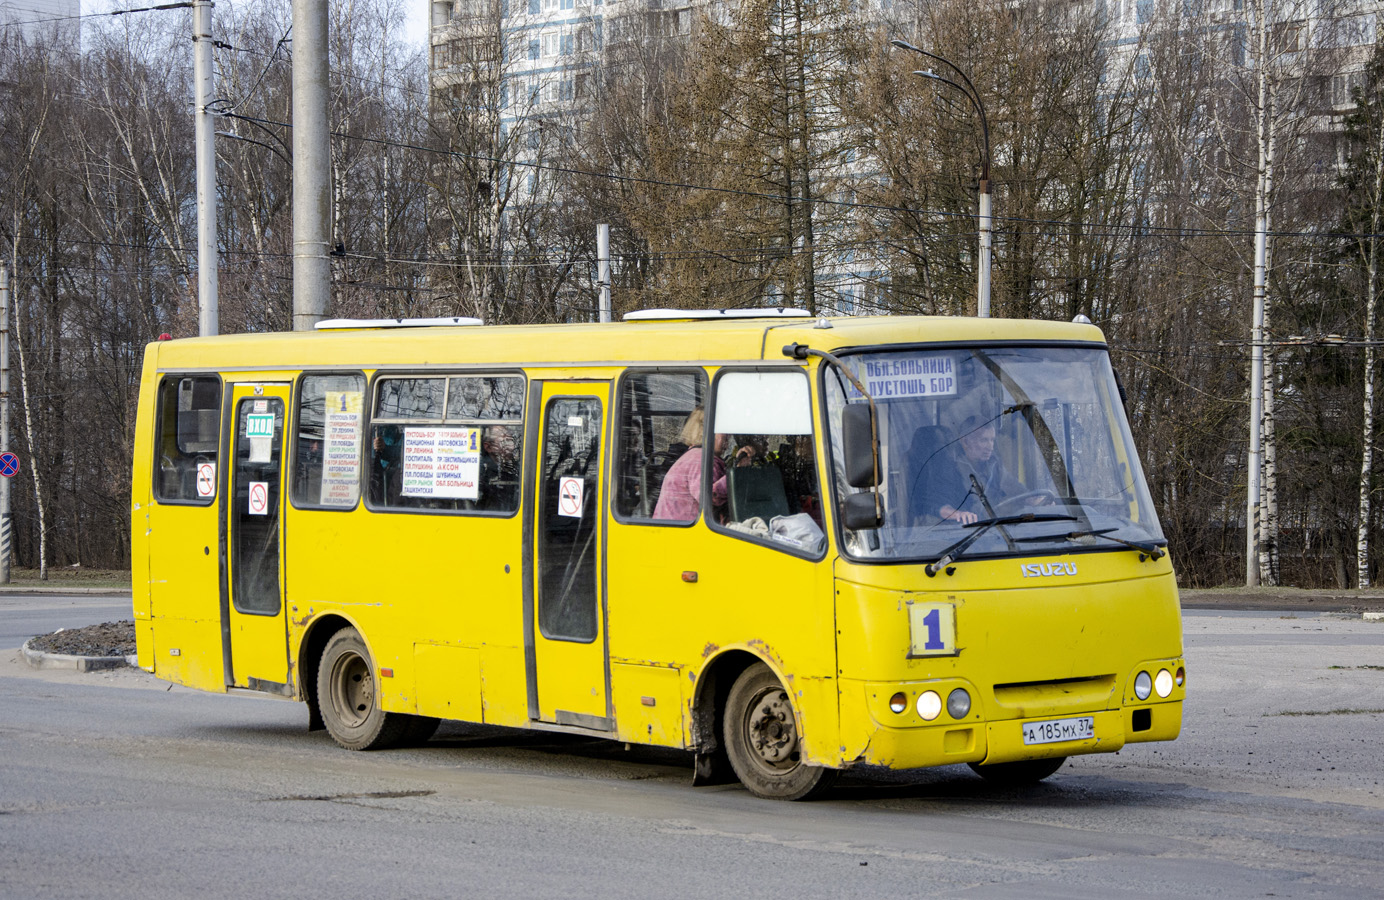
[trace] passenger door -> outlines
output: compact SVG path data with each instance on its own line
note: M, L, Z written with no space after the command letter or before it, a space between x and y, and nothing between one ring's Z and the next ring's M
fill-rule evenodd
M606 731L613 727L609 699L604 578L605 413L610 397L610 383L534 383L532 390L537 463L526 468L534 474L530 489L535 495L526 505L531 520L527 529L529 571L525 573L525 628L528 639L529 705L531 719Z
M282 569L283 449L291 386L281 383L230 385L230 442L225 518L226 553L222 580L224 653L227 685L291 695Z

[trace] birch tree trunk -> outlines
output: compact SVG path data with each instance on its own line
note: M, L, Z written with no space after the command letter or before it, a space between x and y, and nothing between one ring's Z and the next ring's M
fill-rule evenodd
M1378 260L1378 235L1381 224L1380 202L1384 197L1384 123L1372 122L1374 129L1373 189L1368 198L1370 209L1368 236L1365 240L1366 276L1365 340L1363 370L1362 460L1361 465L1357 535L1357 588L1371 587L1369 531L1371 512L1374 423L1375 361L1375 338Z
M1261 430L1262 488L1260 503L1260 560L1260 584L1266 586L1277 586L1280 582L1278 535L1278 510L1275 431L1275 351L1267 342L1264 348L1263 411ZM1266 342L1271 331L1272 305L1266 293L1263 335Z
M32 414L31 393L29 389L27 357L22 314L22 306L16 289L12 294L15 320L14 337L19 361L22 411L24 415L24 431L26 446L31 463L29 467L34 487L36 516L39 535L39 576L41 581L48 581L48 551L47 540L48 534L44 483L38 462L40 445L37 440ZM12 263L18 264L18 242L16 238L12 255Z
M1275 139L1274 100L1271 92L1265 90L1263 96L1260 158L1261 176L1259 184L1263 214L1259 219L1260 230L1256 237L1261 246L1263 263L1261 271L1256 274L1256 292L1262 293L1263 321L1260 331L1263 359L1261 443L1261 487L1259 521L1259 553L1260 585L1275 586L1279 583L1278 548L1278 513L1276 468L1274 352L1268 341L1271 330L1271 304L1267 288L1267 273L1271 266L1272 250L1269 240L1275 157ZM1267 82L1267 76L1262 70L1259 77Z
M46 495L38 452L41 448L33 422L31 393L29 389L26 345L23 321L20 268L20 241L22 217L22 205L33 179L35 159L43 137L51 107L52 94L46 94L40 114L30 132L26 154L22 165L19 189L15 190L16 200L12 215L11 271L14 275L11 286L11 301L14 317L13 338L18 355L20 372L21 404L25 425L24 432L35 496L35 507L39 537L39 562L40 581L48 581L48 563Z
M1260 340L1264 342L1263 357L1261 448L1262 473L1261 478L1259 554L1260 584L1264 586L1277 586L1279 582L1277 473L1276 469L1274 348L1268 343L1272 329L1272 303L1267 290L1267 274L1272 266L1273 247L1269 239L1275 160L1276 129L1274 96L1272 91L1265 91L1263 112L1264 126L1260 132L1262 141L1261 154L1263 204L1262 231L1258 238L1263 242L1263 270L1260 275L1263 309L1263 323ZM1267 81L1267 74L1262 70L1259 76Z

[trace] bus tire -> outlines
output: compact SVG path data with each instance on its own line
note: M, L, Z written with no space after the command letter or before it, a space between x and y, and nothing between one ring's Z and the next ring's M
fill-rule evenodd
M969 767L988 782L1002 787L1021 787L1034 785L1058 771L1066 761L1066 757L1050 758L984 765L976 763L968 763Z
M723 731L726 749L733 770L746 789L760 798L790 800L808 799L825 791L835 780L837 770L808 765L801 760L799 735L789 695L770 668L762 662L753 664L739 676L728 694L723 720Z
M334 634L325 647L318 668L317 696L324 725L332 737L341 747L351 750L374 750L395 746L408 736L411 716L384 712L379 705L374 668L364 641L354 628L346 627Z

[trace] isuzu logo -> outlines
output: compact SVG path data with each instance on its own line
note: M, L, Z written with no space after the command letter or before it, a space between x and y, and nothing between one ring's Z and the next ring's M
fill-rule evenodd
M1056 563L1035 563L1025 564L1021 566L1023 577L1068 576L1073 576L1077 574L1077 565L1072 562L1060 562Z

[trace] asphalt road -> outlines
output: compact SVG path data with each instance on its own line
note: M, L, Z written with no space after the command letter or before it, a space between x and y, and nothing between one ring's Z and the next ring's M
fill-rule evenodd
M19 647L31 637L52 632L60 628L73 628L113 621L132 619L131 601L128 595L64 595L49 593L27 593L15 588L6 588L0 594L0 651Z
M1384 887L1384 625L1338 616L1190 613L1185 620L1190 686L1183 737L1172 744L1130 747L1116 755L1076 758L1045 784L1022 792L991 789L963 768L854 775L824 801L792 804L756 800L737 787L691 788L687 755L534 733L447 725L427 748L358 755L339 750L321 733L308 734L303 706L259 697L208 695L165 685L134 670L81 674L27 669L13 651L0 652L0 897L866 897L1130 898L1137 897L1381 897ZM0 596L0 646L18 647L19 632L114 619L110 598L68 601L48 612Z

